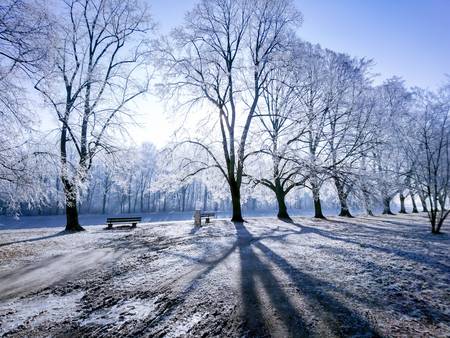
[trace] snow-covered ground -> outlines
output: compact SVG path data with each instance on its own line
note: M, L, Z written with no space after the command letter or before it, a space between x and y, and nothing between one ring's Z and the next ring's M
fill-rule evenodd
M128 217L133 215L142 217L143 222L149 223L156 222L187 221L193 219L193 211L187 211L183 212L175 211L169 211L165 212L140 213L130 214L110 214L106 215L96 214L81 214L79 217L80 222L83 226L104 225L107 217ZM57 227L64 228L66 221L66 215L49 215L45 216L22 216L18 217L10 216L0 216L0 230L21 229L27 228L32 229L47 227ZM244 210L244 217L272 217L278 212L274 210ZM289 212L292 216L311 216L314 214L313 210L297 209L290 209ZM216 213L218 218L231 218L231 211L220 211ZM338 211L334 209L332 210L324 210L324 214L336 215Z
M99 225L89 227L85 233L67 234L58 229L41 227L0 231L0 333L12 337L35 336L90 336L94 337L141 336L230 336L305 336L328 337L341 336L448 337L450 332L450 238L448 234L432 235L424 214L375 217L359 217L351 219L332 217L325 221L299 217L291 224L271 218L253 218L242 224L216 219L208 226L194 227L191 221L182 222L142 224L135 230L127 229L108 231ZM448 222L442 230L450 229Z

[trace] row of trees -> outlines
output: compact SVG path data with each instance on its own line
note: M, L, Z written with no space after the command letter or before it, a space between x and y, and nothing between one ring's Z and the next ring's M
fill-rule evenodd
M145 4L137 0L67 0L51 9L37 6L30 0L8 0L0 5L0 77L1 95L0 199L10 209L41 207L62 197L67 218L66 231L82 231L78 218L80 199L88 206L98 186L103 188L102 211L106 210L107 198L114 190L120 210L155 210L149 205L151 197L162 193L157 199L167 201L167 196L181 196L181 206L193 179L210 194L223 194L225 185L232 208L232 221L243 221L241 204L250 194L269 188L278 204L278 217L289 220L286 199L299 189L308 189L313 197L316 217L323 218L322 201L324 192L332 185L339 202L341 216L351 217L349 200L357 200L371 215L376 204L383 203L385 213L390 213L391 200L399 194L402 213L406 196L411 196L414 208L417 196L429 214L433 232L439 232L448 213L446 206L450 184L449 135L450 84L433 93L416 88L408 89L399 78L392 78L379 85L373 83L370 60L353 58L300 40L295 33L303 18L291 0L238 1L234 0L201 0L186 16L185 22L168 36L155 39L154 28ZM157 156L152 148L124 152L121 145L128 136L125 127L134 115L131 103L149 90L150 76L156 69L163 80L159 86L162 98L175 104L178 112L187 110L189 125L198 125L198 130L189 130ZM53 116L59 126L47 136L35 132L31 111L36 106ZM155 167L152 162L158 156L164 163ZM153 186L155 176L159 183Z
M219 211L227 213L230 211L230 198L226 190L221 185L220 178L210 176L194 177L184 180L174 173L174 167L169 168L170 160L165 152L160 152L151 144L145 143L138 147L124 149L108 155L102 154L93 165L84 184L78 187L79 195L77 201L78 213L91 214L163 213L168 212L182 212L189 211L190 215L196 208ZM24 215L57 215L65 212L63 201L64 193L59 173L58 161L45 160L35 175L35 183L32 188L43 198L37 203L23 203L22 196L11 196L6 200L0 201L2 212L14 211ZM244 209L251 210L271 210L276 206L272 198L265 198L263 189L256 187L245 192ZM297 209L307 209L311 207L311 201L310 197L299 191L288 203ZM329 207L334 208L332 201L333 197L329 196L327 200ZM218 185L211 184L210 180L218 180Z
M172 176L164 173L159 162L161 156L151 144L144 144L138 148L128 148L109 155L103 154L99 157L97 163L93 164L84 183L78 186L77 210L81 213L99 213L103 214L110 213L163 212L174 210L180 211L193 210L200 201L203 207L210 207L213 202L206 186L194 180L187 182L174 181ZM21 199L17 199L19 211L23 214L59 214L64 212L64 206L61 202L65 196L59 173L57 162L46 161L46 167L41 169L33 189L40 191L45 199L40 203L22 204Z
M307 187L314 198L315 217L323 218L320 195L323 183L331 181L335 187L341 208L340 215L351 217L348 201L350 195L360 196L369 215L376 200L383 201L385 215L391 213L390 204L395 195L400 194L401 212L405 212L404 203L406 194L419 197L429 214L433 232L439 232L443 222L448 213L445 208L448 197L449 179L449 85L444 86L436 93L425 92L419 89L408 90L399 78L392 78L377 86L373 85L370 60L358 59L304 42L296 37L294 29L302 19L291 1L287 0L253 2L231 1L202 1L190 12L184 25L175 30L166 46L162 50L162 62L167 67L168 77L166 91L202 111L201 129L209 128L215 132L204 136L180 140L174 147L175 152L180 145L189 144L201 151L203 156L185 157L181 163L187 177L208 170L217 169L228 185L233 205L232 221L242 221L241 204L241 187L243 183L263 185L273 192L278 203L278 218L290 219L284 198L296 187Z

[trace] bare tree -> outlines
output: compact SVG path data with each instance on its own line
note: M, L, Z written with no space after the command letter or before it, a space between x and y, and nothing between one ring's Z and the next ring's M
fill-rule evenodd
M274 58L283 46L292 24L298 22L299 16L290 0L270 0L256 1L215 0L211 1L203 0L187 15L185 25L176 31L173 37L177 52L168 51L165 56L169 58L168 62L173 80L170 84L174 90L187 92L192 98L191 102L207 101L216 113L209 118L218 123L222 153L220 156L206 141L197 139L188 141L204 150L212 160L212 164L203 165L195 171L216 168L223 174L229 186L233 209L232 221L242 221L241 202L241 189L246 153L246 144L255 111Z
M405 160L404 151L404 146L405 138L402 138L399 126L404 123L404 119L408 112L411 94L406 89L403 82L400 78L395 77L385 81L382 85L376 88L378 92L378 104L377 111L378 117L374 131L377 147L372 150L373 158L376 164L378 185L383 205L383 214L393 214L390 205L392 200L404 187L403 183L409 172L409 162Z
M449 196L450 186L450 84L441 89L438 94L426 93L418 96L418 100L423 101L419 105L419 113L414 122L418 127L416 142L412 145L410 155L416 158L417 168L416 172L417 185L422 192L422 196L427 196L427 201L429 205L428 212L432 233L440 233L443 223L450 213L450 208L446 210L446 202Z
M304 184L304 179L300 173L302 169L301 161L292 145L304 131L295 118L295 113L298 108L298 102L290 74L293 61L288 59L286 65L281 65L270 74L270 78L263 90L262 100L258 106L257 116L261 126L260 130L255 133L254 138L260 140L258 150L254 152L254 156L261 156L263 161L266 156L270 159L271 169L270 174L264 173L266 177L259 177L253 173L252 178L257 184L261 184L274 192L278 206L278 219L291 220L287 210L286 201L286 196L291 190ZM245 172L248 174L257 168L249 169ZM261 167L267 167L262 161Z
M327 112L330 108L331 101L327 97L326 85L328 80L326 59L324 51L317 45L313 45L309 43L299 43L294 52L297 61L293 70L296 80L295 93L300 101L300 105L296 115L297 122L306 132L299 135L297 151L302 154L304 171L303 171L305 186L311 190L314 202L315 218L325 218L322 211L320 196L320 191L323 184L327 177L327 171L324 165L324 158L323 156L326 144L325 136L325 132L328 127Z
M112 145L111 135L121 124L121 120L127 113L128 103L147 90L148 79L144 62L148 57L147 34L151 29L146 7L136 0L70 0L65 3L55 38L55 45L52 49L53 67L43 74L35 86L52 108L60 124L60 150L61 178L65 195L67 221L66 230L71 231L83 230L78 221L77 198L79 186L85 181L95 155L102 150L110 150Z
M33 144L35 133L31 133L34 116L33 111L28 103L25 86L30 75L37 71L45 58L50 23L44 7L27 0L5 0L0 3L0 189L3 193L9 194L12 202L20 197L31 202L27 197L19 192L29 188L29 196L35 196L36 190L32 188L35 169L31 164L35 163L33 151L38 151L37 147ZM16 191L10 194L7 190Z
M10 81L15 77L36 72L43 64L47 52L49 32L51 28L51 21L47 14L47 9L27 0L5 0L0 5L0 83L7 81L8 86L14 85L9 89L17 88L17 81ZM6 95L8 92L2 92L0 103L5 107L9 107L9 112L15 114L14 110L19 108L13 103L16 103L16 98L7 99Z
M328 59L327 84L327 99L329 103L326 114L328 128L324 131L326 144L325 157L325 165L336 188L341 210L338 216L352 217L348 204L348 197L358 182L357 178L359 161L373 146L372 129L371 123L374 106L373 98L368 93L369 85L367 72L371 62L364 59L352 59L348 55L331 52L327 52Z

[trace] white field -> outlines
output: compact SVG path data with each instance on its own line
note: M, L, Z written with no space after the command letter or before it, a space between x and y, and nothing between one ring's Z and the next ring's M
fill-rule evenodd
M295 223L287 223L271 218L252 218L242 225L215 219L212 224L197 228L190 222L175 222L152 224L140 224L136 230L103 230L104 226L90 226L86 232L68 235L55 228L0 230L0 334L16 337L31 336L166 336L170 337L189 336L272 336L276 337L299 336L332 337L336 336L447 337L450 331L450 238L448 234L432 235L424 214L352 218L330 217L326 222L308 218L295 218ZM443 226L444 233L450 227L448 223Z

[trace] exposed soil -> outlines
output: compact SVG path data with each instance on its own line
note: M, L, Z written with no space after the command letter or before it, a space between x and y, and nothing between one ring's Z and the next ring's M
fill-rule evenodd
M59 233L52 229L0 231L0 333L7 337L42 336L75 337L135 337L139 336L166 337L202 337L217 336L240 337L303 337L307 336L320 337L450 337L450 237L446 234L432 236L424 214L348 218L335 217L327 220L296 218L294 223L287 223L271 218L250 219L245 223L233 223L223 220L215 220L207 226L195 227L189 222L162 224L140 224L138 228L106 231L100 225L80 234Z

